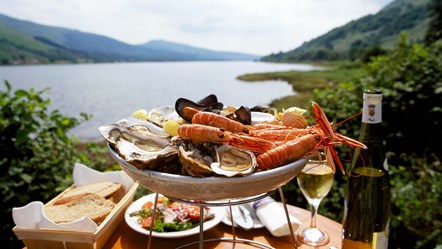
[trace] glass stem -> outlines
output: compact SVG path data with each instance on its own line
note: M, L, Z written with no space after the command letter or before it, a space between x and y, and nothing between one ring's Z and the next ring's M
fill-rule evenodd
M316 218L318 210L319 205L321 201L322 200L314 200L310 202L311 210L311 220L310 227L312 228L316 228Z

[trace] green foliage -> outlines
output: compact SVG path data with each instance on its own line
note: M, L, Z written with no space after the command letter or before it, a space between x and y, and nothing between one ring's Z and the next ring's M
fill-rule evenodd
M431 1L430 10L430 18L431 18L427 32L426 31L425 42L428 46L429 45L437 41L442 39L442 1L438 0L433 0Z
M391 248L411 248L432 248L442 244L442 212L440 208L442 180L441 153L438 138L442 137L440 126L442 111L441 101L442 97L442 42L435 43L429 47L409 43L403 34L398 47L386 55L374 58L366 67L366 74L356 80L339 84L335 87L315 92L315 100L321 105L333 123L339 123L347 117L360 111L362 104L362 93L364 89L378 88L383 90L383 122L386 148L391 171L391 179L393 200L393 217L391 223ZM358 137L360 120L353 119L338 127L338 131L351 137ZM345 179L337 175L336 181L340 191L345 185ZM345 157L350 151L340 149L340 157ZM332 208L339 208L343 209L343 205L336 202ZM340 221L340 217L336 212L334 219Z
M415 42L423 42L426 34L427 24L430 20L430 8L427 7L431 0L401 0L399 1L394 1L376 14L365 16L357 20L352 21L341 27L336 28L323 35L305 43L293 50L284 53L282 52L269 55L262 58L263 61L298 62L302 62L332 60L361 60L365 63L370 56L384 53L385 50L389 50L395 47L395 43L400 36L400 32L406 32L413 38ZM438 20L434 19L434 23L438 22L440 27L441 17Z
M18 242L13 240L14 236L11 230L13 225L11 211L13 207L19 207L36 200L46 202L72 183L71 173L76 159L72 140L66 135L67 131L81 122L75 118L70 118L61 114L56 110L49 113L47 108L51 101L41 98L44 91L35 91L31 89L27 91L19 89L12 93L10 84L5 80L6 91L0 91L0 152L1 156L0 161L0 191L2 198L0 206L2 221L1 234L1 242L3 246L10 247L18 246ZM84 119L88 118L85 114L81 114Z

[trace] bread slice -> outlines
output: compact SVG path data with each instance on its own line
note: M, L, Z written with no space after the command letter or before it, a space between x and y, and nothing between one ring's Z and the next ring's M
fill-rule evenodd
M72 189L62 195L58 200L53 203L53 205L58 205L66 203L71 201L86 193L91 193L96 194L105 198L111 198L115 194L121 189L122 191L122 185L118 183L108 181L106 182L101 182L85 185L78 187Z
M70 222L85 216L89 217L91 219L99 225L107 216L112 210L115 206L115 203L106 199L103 197L96 194L90 193L85 193L70 201L63 204L57 205L45 206L45 213L48 218L56 223Z

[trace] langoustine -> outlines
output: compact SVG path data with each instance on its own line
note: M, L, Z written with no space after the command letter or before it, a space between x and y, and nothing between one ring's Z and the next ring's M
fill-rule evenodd
M217 114L200 112L195 112L194 116L199 115L195 119L195 124L182 125L178 130L178 134L184 139L189 139L195 142L204 142L223 143L255 152L257 155L258 168L261 170L268 170L291 162L307 154L319 149L324 149L327 160L335 172L336 169L335 162L343 174L345 174L344 169L334 149L334 145L343 143L353 147L367 148L364 144L340 134L333 129L325 114L317 103L312 102L312 109L315 120L315 125L310 127L302 128L295 128L283 125L264 125L247 126L233 122Z

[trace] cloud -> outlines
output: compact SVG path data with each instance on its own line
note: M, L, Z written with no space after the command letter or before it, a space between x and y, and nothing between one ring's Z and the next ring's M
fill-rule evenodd
M163 39L211 49L245 52L263 55L274 52L290 50L309 40L321 35L337 27L366 15L375 13L394 0L357 0L353 1L343 0L280 0L276 1L260 0L194 0L190 1L170 0L157 1L153 0L47 0L43 1L23 0L1 0L0 7L2 13L14 17L48 25L58 26L105 35L118 40L132 44L139 44L154 39Z

